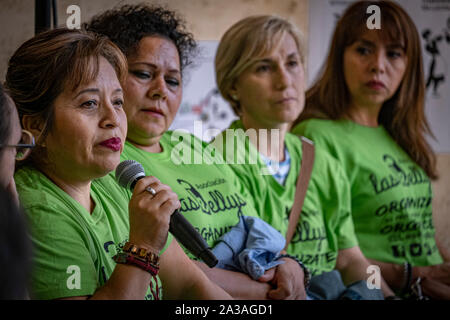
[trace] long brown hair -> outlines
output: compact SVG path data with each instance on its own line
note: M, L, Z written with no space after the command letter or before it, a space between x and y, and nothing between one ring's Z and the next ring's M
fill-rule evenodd
M345 81L343 66L343 58L345 49L356 41L367 29L366 24L368 17L366 11L369 5L376 5L380 8L382 19L381 37L403 43L408 60L406 71L401 84L394 96L383 104L378 117L378 122L383 125L392 137L427 174L432 179L437 178L436 169L436 157L426 140L425 135L433 136L424 112L425 100L425 88L421 46L419 35L414 23L406 12L397 4L391 1L359 1L350 6L339 20L336 27L327 59L318 79L306 93L305 109L295 123L312 118L330 119L335 120L349 116L350 101L351 97Z

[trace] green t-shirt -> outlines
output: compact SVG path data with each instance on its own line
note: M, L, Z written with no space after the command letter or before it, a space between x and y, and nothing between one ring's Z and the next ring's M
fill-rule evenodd
M181 203L180 211L195 228L212 248L216 245L219 238L237 224L241 215L248 216L256 216L253 201L228 165L215 163L207 154L207 144L191 134L167 131L160 140L163 151L159 153L152 153L139 149L127 141L121 156L123 160L131 159L140 162L143 166L146 174L155 176L163 183L169 186L178 196ZM190 258L195 258L190 252L186 251Z
M327 120L312 119L302 122L292 132L308 137L340 161L351 184L352 213L356 232L362 252L369 258L380 261L399 264L407 261L416 266L434 265L443 262L435 242L435 231L432 219L432 192L430 180L425 173L392 138L382 125L375 128L360 125L348 120L333 121Z
M130 193L118 186L109 175L100 179L94 180L91 185L91 196L96 206L91 214L76 201L39 171L31 167L22 167L15 175L15 180L21 203L27 213L33 248L33 267L31 283L32 297L36 299L52 299L66 297L91 295L108 280L114 270L116 264L112 258L125 244L128 240L129 234L128 203L130 198ZM153 299L157 296L162 297L162 284L157 276L157 283L153 278L147 292L146 299ZM173 238L169 237L162 254Z
M297 257L309 268L314 276L335 269L338 250L354 247L358 245L354 231L353 223L350 214L350 198L348 182L342 169L332 157L316 148L314 165L297 229L287 250L288 253ZM288 218L295 198L296 184L298 178L302 156L302 141L297 137L288 133L285 139L285 145L290 155L291 161L289 172L284 185L280 185L273 176L269 174L266 166L258 151L244 134L242 123L238 120L233 123L229 129L235 130L237 138L232 142L231 135L227 137L226 130L221 134L223 145L217 136L213 144L217 147L227 148L234 151L237 157L233 159L232 154L228 153L228 162L252 195L261 218L285 235L288 228ZM239 145L238 140L243 141L245 145ZM240 164L243 159L247 160L244 164Z

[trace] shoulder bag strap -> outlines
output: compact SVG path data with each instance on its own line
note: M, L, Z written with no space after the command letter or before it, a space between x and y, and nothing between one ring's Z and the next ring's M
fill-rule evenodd
M302 143L302 155L301 166L298 179L297 180L296 190L294 202L290 213L288 229L286 235L286 244L284 250L286 250L296 230L297 225L299 221L301 212L306 194L313 167L314 161L315 152L314 143L310 140L304 137L301 137Z

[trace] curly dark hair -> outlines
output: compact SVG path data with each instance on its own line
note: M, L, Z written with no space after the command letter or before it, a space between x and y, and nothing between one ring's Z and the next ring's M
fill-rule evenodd
M197 44L192 34L186 30L185 23L175 12L163 7L157 6L151 6L144 4L128 5L113 8L93 17L90 22L82 24L84 29L108 36L124 53L128 57L136 53L140 40L146 36L160 36L171 40L175 45L179 53L181 70L192 63L194 57L197 52Z

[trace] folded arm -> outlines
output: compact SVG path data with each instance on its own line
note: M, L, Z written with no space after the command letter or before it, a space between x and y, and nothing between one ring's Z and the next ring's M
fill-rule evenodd
M340 272L344 283L347 285L357 281L363 280L367 280L371 273L368 273L368 268L371 264L364 256L358 246L346 249L339 250L336 267ZM381 271L381 289L385 297L394 295L394 293L386 282L383 277L385 275Z
M210 268L204 263L197 261L193 261L211 280L222 288L232 296L233 298L241 300L259 300L268 299L267 294L271 288L270 284L256 281L246 274L244 273L226 270L218 268Z

